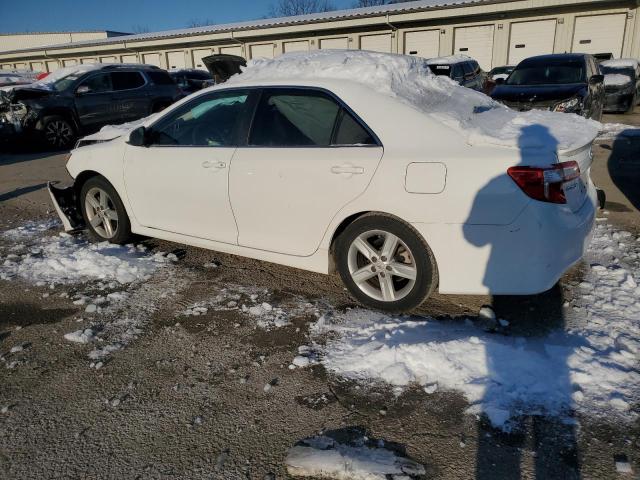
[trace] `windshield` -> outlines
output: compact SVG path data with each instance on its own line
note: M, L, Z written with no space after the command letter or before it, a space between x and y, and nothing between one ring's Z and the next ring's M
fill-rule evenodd
M506 84L511 85L538 85L561 84L568 84L581 83L585 82L585 69L583 63L573 62L572 63L556 64L531 64L516 67L507 79Z
M603 66L601 64L600 68L601 72L606 75L609 74L615 74L624 75L629 77L633 79L635 75L634 69L630 68L619 68Z

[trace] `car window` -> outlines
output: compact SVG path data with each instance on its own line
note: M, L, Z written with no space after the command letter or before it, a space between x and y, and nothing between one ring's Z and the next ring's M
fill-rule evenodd
M262 95L256 111L249 138L249 144L255 146L289 147L310 146L329 146L340 107L330 96L322 92L302 89L265 89Z
M585 62L571 61L563 64L559 63L555 64L536 64L517 66L507 79L506 84L511 85L523 85L566 84L581 83L586 81Z
M375 145L376 141L372 136L350 113L343 109L341 112L335 138L332 145Z
M248 91L233 90L203 95L182 106L157 122L151 127L150 140L150 145L173 146L238 146L238 127L242 118L247 112Z
M458 65L454 65L452 70L451 77L455 80L459 81L463 79L465 73L462 64L456 64Z
M154 84L159 85L171 85L175 84L174 80L171 77L167 72L160 70L147 70L145 73L151 80Z
M145 80L139 72L135 72L112 72L111 77L114 90L126 90L138 88L145 84Z
M465 62L462 64L465 76L469 76L474 74L475 69L472 63L470 62Z
M88 89L87 93L101 93L111 91L112 87L110 75L107 73L103 73L101 74L97 74L90 77L83 81L78 87L87 87Z

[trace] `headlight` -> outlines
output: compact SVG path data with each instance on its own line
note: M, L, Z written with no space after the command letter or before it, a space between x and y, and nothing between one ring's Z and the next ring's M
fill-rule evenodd
M583 106L582 103L582 99L578 98L579 97L574 97L574 98L561 102L557 104L553 107L552 111L559 112L576 112L582 110Z

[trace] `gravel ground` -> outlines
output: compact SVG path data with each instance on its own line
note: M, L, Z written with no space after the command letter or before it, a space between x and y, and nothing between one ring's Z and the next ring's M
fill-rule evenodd
M324 431L338 439L364 435L385 441L389 446L425 466L427 478L457 479L576 478L635 478L639 471L640 425L620 425L605 418L578 418L578 425L568 425L553 418L533 416L520 419L520 429L508 434L465 412L467 405L463 396L450 392L428 393L413 387L398 395L381 384L356 384L327 373L320 364L307 368L289 368L299 346L309 343L309 326L324 308L341 310L355 305L336 278L150 239L143 244L152 251L173 252L180 260L160 269L147 281L130 285L126 302L90 315L85 306L74 304L74 295L108 293L83 284L47 285L0 280L0 467L0 478L182 478L259 479L288 478L284 464L287 451L300 440ZM48 179L65 179L63 154L0 155L0 230L54 218L43 185ZM560 305L572 292L562 285L581 279L580 265L567 274L559 288L540 296L509 298L434 296L418 313L445 319L476 315L483 304L493 304L500 317L511 320L509 334L539 335L564 325ZM593 177L609 192L608 216L611 222L639 234L640 216L625 173L638 174L637 167L627 159L639 156L640 144L628 141L606 142L597 148ZM191 306L211 302L212 294L224 288L247 304L310 305L294 311L285 326L262 328L254 318L236 309L209 309L201 315L183 315ZM67 342L62 335L87 327L101 329L99 346L120 344L123 348L100 360L87 357L96 345ZM115 326L118 320L135 316L138 322L132 335ZM615 461L629 462L635 473L618 473ZM10 249L17 242L4 238L0 248Z

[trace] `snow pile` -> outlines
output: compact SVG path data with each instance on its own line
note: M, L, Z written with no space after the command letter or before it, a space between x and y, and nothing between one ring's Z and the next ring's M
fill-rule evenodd
M616 59L608 60L601 62L601 67L618 68L638 68L638 60L631 58L626 58L624 59Z
M86 344L92 342L95 338L95 332L90 328L78 330L64 335L64 338L69 341L76 343Z
M21 226L15 228L2 233L3 237L13 240L18 240L31 238L42 234L54 229L58 229L61 225L60 221L53 219L55 220L50 220L39 223L30 221Z
M606 74L604 77L604 82L605 86L623 86L629 84L631 84L632 80L629 76L621 74Z
M97 280L112 281L125 284L147 279L159 265L171 262L170 258L160 253L149 255L144 247L126 246L119 246L107 243L92 244L82 239L73 237L61 232L58 236L49 236L39 239L20 255L10 254L5 258L0 257L0 278L6 280L16 276L38 284L51 283L73 283ZM8 231L7 236L15 238L17 231ZM43 226L41 231L47 231Z
M410 479L425 475L425 470L423 466L409 459L398 456L395 452L385 449L381 441L381 446L373 445L369 447L367 440L362 438L350 445L342 444L327 436L316 436L304 440L290 449L285 460L288 473L293 476L328 478L342 480L363 480Z
M439 321L422 317L393 317L365 310L352 310L337 316L330 322L323 318L314 325L314 335L335 332L341 336L327 342L322 361L328 370L354 380L378 379L400 388L416 382L430 393L439 390L454 390L462 392L470 404L470 413L485 413L494 426L509 429L509 419L515 416L533 414L570 415L572 410L591 415L603 415L629 420L636 418L633 407L640 399L640 373L637 367L640 345L640 242L627 232L617 232L607 225L598 224L587 260L592 265L586 279L577 287L579 294L570 310L564 312L569 329L555 331L544 337L513 337L487 333L472 322Z
M427 65L451 65L459 63L465 61L472 60L472 58L466 55L459 54L455 55L431 58L425 61Z
M471 143L490 144L517 147L548 148L548 134L554 135L559 150L571 150L591 142L597 134L601 124L575 115L534 110L527 112L516 112L480 93L461 86L446 77L433 75L424 59L418 57L363 51L331 50L321 50L310 53L290 53L271 59L256 59L251 61L241 74L231 78L226 84L239 85L248 82L332 79L336 80L356 82L385 95L393 97L457 130ZM550 133L536 135L528 133L523 136L523 129L534 124L546 127ZM526 145L519 144L520 137L527 137Z

